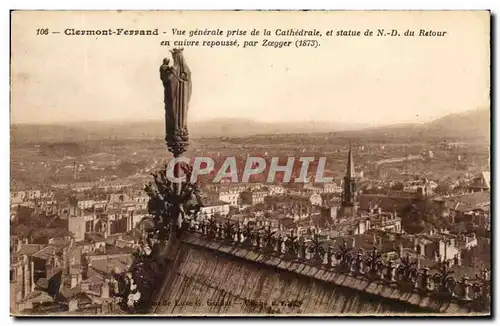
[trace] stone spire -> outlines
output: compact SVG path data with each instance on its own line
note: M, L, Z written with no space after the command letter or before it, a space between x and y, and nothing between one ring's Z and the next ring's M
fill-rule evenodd
M346 178L348 178L352 180L355 178L354 163L352 153L351 143L349 143L348 159L347 163Z
M348 154L346 174L344 178L343 186L342 203L342 208L350 207L354 207L356 204L356 184L355 179L354 164L352 152L351 144L349 144L349 149ZM354 211L350 212L344 212L350 214L348 215L353 215Z

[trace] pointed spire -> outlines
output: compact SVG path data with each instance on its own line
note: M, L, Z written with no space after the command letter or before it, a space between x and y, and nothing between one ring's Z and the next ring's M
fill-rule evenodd
M347 164L346 177L352 179L354 179L355 175L353 174L355 173L354 168L354 163L352 153L352 147L350 142L349 144L348 159Z

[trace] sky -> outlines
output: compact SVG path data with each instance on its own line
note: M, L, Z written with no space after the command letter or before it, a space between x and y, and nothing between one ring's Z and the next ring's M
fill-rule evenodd
M193 93L189 110L189 120L202 120L222 118L237 118L268 122L279 122L312 120L379 125L406 122L426 122L447 114L489 107L489 14L483 12L226 12L14 12L12 17L11 82L11 123L57 123L87 121L139 121L163 118L163 92L158 70L163 57L168 56L170 47L160 46L160 41L190 39L185 36L172 37L171 29L261 29L315 28L321 31L347 29L358 30L397 29L401 31L427 29L448 32L446 37L322 37L318 48L228 48L184 47L184 54L192 71ZM160 29L160 36L65 36L65 28L86 29ZM35 35L38 28L47 28L60 34ZM273 35L246 38L252 40L281 39Z

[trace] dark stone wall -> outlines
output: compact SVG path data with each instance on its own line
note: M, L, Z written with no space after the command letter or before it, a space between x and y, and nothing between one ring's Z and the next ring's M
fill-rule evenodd
M362 289L340 286L330 282L292 272L269 264L252 261L202 245L184 242L179 250L175 259L169 262L168 271L163 284L159 287L152 312L161 315L250 315L275 314L298 315L341 315L405 314L432 313L432 309L427 309L398 300L392 300L383 296L371 294Z

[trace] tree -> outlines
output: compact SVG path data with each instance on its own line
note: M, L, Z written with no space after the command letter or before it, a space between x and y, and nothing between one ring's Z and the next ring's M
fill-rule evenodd
M16 215L14 218L14 222L18 224L26 224L30 223L31 220L32 222L32 211L30 208L23 206L19 206L17 210Z
M32 210L26 207L20 206L15 217L11 223L11 234L23 238L28 238L30 242L41 243L47 243L49 238L64 237L70 235L67 229L67 225L64 221L57 218L51 218L41 214L33 214Z
M21 224L16 224L18 225L11 225L11 234L14 235L15 235L22 239L28 238L31 236L32 228L29 227L29 226Z
M434 189L435 193L440 194L449 194L452 190L452 188L450 184L446 182L442 182L438 184L438 186Z
M419 233L424 231L426 226L425 222L422 217L420 210L418 209L416 205L409 205L403 210L402 221L402 227L407 233L414 234Z
M397 191L401 191L405 188L404 187L403 183L399 182L398 182L393 185L392 185L390 189L393 190Z
M266 207L264 203L259 203L255 205L255 210L258 211L264 210Z
M71 235L71 233L67 230L56 228L43 228L45 229L40 229L34 230L32 234L33 240L35 242L42 242L44 243L48 241L48 239L55 238L60 238L65 237Z

